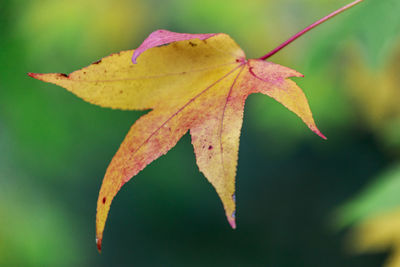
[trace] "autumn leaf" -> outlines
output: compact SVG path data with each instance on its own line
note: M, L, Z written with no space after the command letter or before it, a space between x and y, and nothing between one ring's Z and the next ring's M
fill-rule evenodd
M228 220L235 229L235 177L239 143L239 138L243 115L244 103L250 93L262 93L274 98L299 116L311 130L322 136L315 124L305 96L301 90L289 77L301 77L301 73L273 63L260 60L246 60L244 52L227 34L217 34L202 40L194 39L188 34L179 36L191 41L177 41L167 46L148 49L138 60L139 64L132 64L131 59L135 51L127 51L109 56L96 63L68 75L60 74L30 74L34 78L59 85L91 103L106 107L130 110L152 109L152 111L138 119L130 130L108 168L99 195L97 215L97 237L101 240L105 222L112 200L123 185L151 162L169 151L188 130L190 130L198 167L215 188L223 203ZM170 33L165 31L156 31L149 38ZM144 41L150 43L150 38Z
M41 74L29 73L31 77L62 86L86 101L104 107L127 110L152 110L134 123L108 167L101 187L97 204L96 230L97 244L100 251L106 221L112 200L123 185L153 161L168 152L186 132L190 131L197 164L200 170L214 187L222 202L230 225L235 229L235 181L240 132L242 123L245 100L251 93L261 93L271 97L299 116L312 131L325 139L316 126L306 98L302 91L290 77L304 77L294 70L265 60L301 35L297 35L260 59L247 59L240 47L226 34L183 34L159 30L152 33L137 50L124 51L104 58L83 69L74 72L69 75L59 73ZM335 12L307 28L307 31L339 13ZM349 9L349 5L339 11ZM354 5L362 0L357 0Z

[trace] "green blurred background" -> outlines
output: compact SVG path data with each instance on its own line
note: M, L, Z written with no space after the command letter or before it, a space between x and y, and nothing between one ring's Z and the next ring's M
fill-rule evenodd
M216 192L197 169L189 135L185 136L167 155L154 162L123 188L113 203L104 237L102 254L98 254L95 243L95 218L97 195L107 166L131 125L144 112L129 112L101 108L87 103L61 88L27 77L26 72L71 72L114 52L136 48L151 31L162 28L174 31L194 33L223 32L230 34L251 58L261 56L296 32L323 16L349 2L342 0L251 0L190 0L73 0L65 1L43 0L0 0L0 266L335 266L382 266L393 249L392 245L369 253L354 253L348 248L349 234L363 220L400 208L400 9L400 0L369 0L306 35L269 60L293 68L304 74L306 78L294 79L305 91L318 126L329 139L324 141L315 135L293 114L267 96L251 95L247 102L240 146L237 180L237 230L231 230Z

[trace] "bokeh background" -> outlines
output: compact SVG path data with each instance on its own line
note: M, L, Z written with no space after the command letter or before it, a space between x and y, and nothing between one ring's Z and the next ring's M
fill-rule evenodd
M95 244L95 218L97 195L107 166L131 125L143 112L129 112L101 108L84 102L62 88L27 77L26 72L71 72L114 52L136 48L149 33L159 28L192 33L224 32L231 35L251 58L261 56L304 27L348 2L343 0L222 0L85 0L56 1L52 0L0 0L0 266L353 266L399 266L400 242L400 0L369 0L306 35L269 60L301 71L306 77L294 79L305 91L318 126L329 139L324 141L315 135L293 114L267 96L251 95L247 102L240 146L237 180L237 230L230 229L216 192L197 169L189 135L185 136L167 155L154 162L124 187L113 202L105 233L102 254L98 254Z

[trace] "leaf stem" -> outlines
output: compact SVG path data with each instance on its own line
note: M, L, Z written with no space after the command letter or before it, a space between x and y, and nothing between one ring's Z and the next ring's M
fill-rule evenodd
M294 41L298 38L314 28L330 19L339 14L362 2L364 0L357 0L337 10L317 21L304 29L296 34L265 55L259 58L260 60L264 60L272 56Z

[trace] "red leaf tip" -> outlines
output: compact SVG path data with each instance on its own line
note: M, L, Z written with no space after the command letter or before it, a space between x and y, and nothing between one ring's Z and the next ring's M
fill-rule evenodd
M102 241L102 239L96 238L96 242L97 248L99 253L101 253Z
M235 211L229 216L227 216L229 224L231 225L232 229L236 229L236 224L235 217L236 219L235 215L236 211Z
M234 218L229 218L228 221L232 228L232 229L236 229L236 223Z
M327 140L327 137L322 134L318 129L314 127L310 127L311 130L319 136L325 140Z
M35 78L39 75L36 73L29 73L31 72L27 73L27 75L33 78Z

